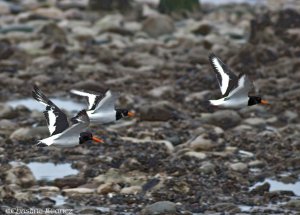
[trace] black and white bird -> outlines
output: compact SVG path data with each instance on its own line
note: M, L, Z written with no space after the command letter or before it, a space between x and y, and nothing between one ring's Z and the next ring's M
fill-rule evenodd
M92 124L104 124L114 122L125 117L133 117L135 113L128 111L128 109L115 109L115 103L119 96L119 94L118 93L114 93L109 90L102 96L98 94L92 93L76 90L71 90L70 92L77 95L87 97L88 99L88 107L86 112Z
M253 88L253 84L250 80L246 74L241 73L238 77L233 73L230 70L220 59L213 54L210 54L209 59L217 78L218 83L223 97L217 100L209 100L210 104L216 106L221 106L221 107L237 109L258 104L267 104L269 103L258 96L248 96L249 91Z
M82 130L88 127L89 123L89 119L85 110L80 111L76 116L71 119L73 125L69 126L66 114L57 107L52 101L47 98L37 86L34 86L32 93L33 98L42 104L46 106L46 110L43 112L46 119L50 134L50 137L38 141L38 145L44 146L48 146L52 145L58 147L71 147L91 141L99 142L103 143L103 140L94 136L89 132L82 132Z

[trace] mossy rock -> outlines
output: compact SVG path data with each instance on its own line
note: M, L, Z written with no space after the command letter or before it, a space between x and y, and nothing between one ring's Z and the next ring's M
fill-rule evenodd
M186 11L193 11L198 10L200 9L200 5L199 0L160 0L159 7L159 11L163 13L179 12Z

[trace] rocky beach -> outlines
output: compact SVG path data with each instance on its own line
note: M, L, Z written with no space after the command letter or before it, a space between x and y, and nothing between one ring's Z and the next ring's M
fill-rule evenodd
M159 13L157 1L135 0L127 10L97 11L90 8L87 0L29 0L17 1L0 1L0 214L15 214L14 209L49 210L49 214L118 214L123 215L184 214L188 215L209 214L300 214L300 4L296 1L265 1L258 3L209 4L205 0L198 11L166 14ZM102 144L88 144L66 149L51 147L36 147L36 140L47 137L49 133L43 113L44 108L30 97L33 84L37 86L71 117L86 106L84 98L70 94L70 89L103 92L107 89L121 93L116 107L126 107L136 113L136 117L101 126L90 125L89 130L106 141ZM259 95L270 102L268 106L258 105L238 110L223 109L209 106L208 100L222 97L208 57L213 52L218 56L237 74L244 72L253 80L255 88L250 94ZM22 211L18 214L41 214L46 213Z

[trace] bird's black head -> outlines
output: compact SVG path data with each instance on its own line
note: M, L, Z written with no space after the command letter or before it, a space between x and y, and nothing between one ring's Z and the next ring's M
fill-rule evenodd
M262 99L261 97L255 96L249 96L248 105L249 106L255 105L258 104L265 104L265 105L269 103L267 101Z
M134 113L129 111L126 109L116 109L116 120L118 120L125 117L130 116L128 117L133 117L134 115Z
M80 135L79 140L79 144L83 144L90 141L100 142L103 143L103 140L99 138L93 136L91 132L81 132Z

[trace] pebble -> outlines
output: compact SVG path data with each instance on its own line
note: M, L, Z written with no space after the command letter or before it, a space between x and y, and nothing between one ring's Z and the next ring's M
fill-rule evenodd
M232 127L236 126L241 122L241 118L239 114L235 111L231 110L220 110L213 113L202 113L201 116L201 121L203 121L205 123L212 124L220 127L224 129L232 128Z
M160 86L162 87L157 87L151 90L150 90L148 94L153 97L158 98L160 98L165 95L171 92L173 91L171 90L174 90L172 86Z
M209 162L206 162L202 163L202 164L199 169L199 170L205 174L209 174L214 172L216 167L217 166L212 163L208 161Z
M33 13L33 15L35 15L46 18L56 20L60 20L64 18L64 14L60 9L52 7L48 7L50 8L37 8Z
M223 212L235 213L233 214L238 213L240 212L240 210L237 205L236 205L232 203L218 203L211 208L216 211L224 213Z
M0 15L10 14L10 7L9 3L5 2L6 1L1 1L0 4Z
M86 180L84 178L76 176L67 176L63 178L58 178L54 180L53 184L57 187L61 189L64 188L73 188L77 187L86 183Z
M88 188L72 188L68 189L63 189L62 192L67 195L69 196L78 195L92 194L96 191L94 189Z
M121 192L119 193L124 194L131 194L136 195L136 194L141 192L142 191L142 187L140 186L129 186L131 187L126 187L122 188Z
M41 127L27 128L19 128L10 135L10 139L17 140L29 140L34 138L37 139L45 138L45 137L49 136L49 131L47 127L45 126L39 126Z
M199 34L205 36L209 34L213 29L213 24L205 20L199 23L197 23L197 26L193 27L194 28L190 30L195 34Z
M270 184L267 182L263 183L265 184L259 185L257 186L250 191L251 194L260 195L264 195L265 192L269 192L270 188Z
M154 104L142 106L139 112L140 116L140 119L143 121L167 121L173 118L174 116L172 113L173 108L172 107L170 103L165 101L160 101Z
M199 152L189 151L191 152L186 152L185 155L187 156L194 157L200 160L202 160L206 159L207 155L205 153Z
M261 118L256 118L256 117L254 118L249 118L244 120L243 122L246 124L250 125L254 127L262 127L266 125L266 121L265 120Z
M248 163L250 164L248 164L250 168L262 168L266 165L265 164L262 160L255 160L250 162Z
M285 204L285 207L295 210L299 212L300 212L300 199L293 199L289 201Z
M0 119L12 119L17 117L18 115L19 114L15 111L14 110L12 107L2 104L0 106Z
M146 32L149 36L153 37L157 37L161 36L165 34L170 34L174 32L175 31L175 27L172 19L169 17L165 15L155 15L157 16L152 16L147 18L143 23L142 27L142 31Z
M144 215L165 214L176 214L176 204L172 202L168 201L161 201L147 206L142 210L142 214Z
M39 187L38 190L42 192L51 192L49 193L54 192L59 192L60 191L59 187L53 186L41 186L43 187Z
M121 27L121 26L123 23L124 17L120 14L110 14L105 16L101 19L95 23L95 29L97 29L102 32L106 31L110 29L117 28Z
M35 176L34 178L33 174L30 169L26 166L15 166L17 167L13 167L6 172L6 175L5 180L7 184L16 184L22 187L28 188L36 183Z
M246 173L248 171L248 167L247 164L239 162L238 163L230 164L230 168L234 171L239 171L237 172Z
M110 182L107 182L107 183L100 185L97 189L97 193L100 194L105 195L113 192L116 193L120 192L121 188L118 184Z
M189 143L188 144L190 148L196 151L200 150L201 151L209 151L219 145L215 143L212 140L205 138L205 134L199 136Z

